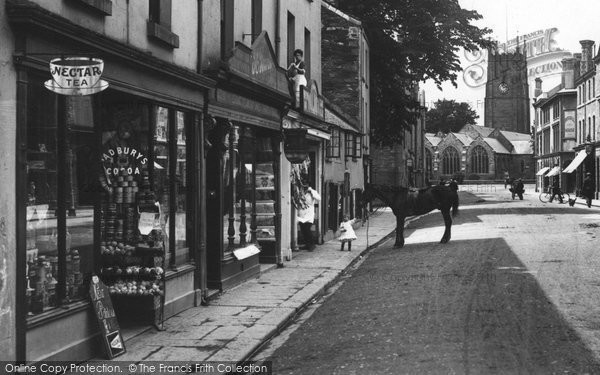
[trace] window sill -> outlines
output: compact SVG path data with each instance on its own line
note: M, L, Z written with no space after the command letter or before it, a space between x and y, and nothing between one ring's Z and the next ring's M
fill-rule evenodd
M162 25L158 24L154 22L148 21L147 24L147 33L148 37L163 43L172 48L179 48L179 36L173 33L166 27Z
M74 2L80 3L84 5L88 8L106 16L112 16L112 0L71 0Z
M62 307L58 307L52 310L32 316L27 318L27 329L31 329L48 323L53 321L67 317L76 313L87 309L91 307L90 302L86 299L79 301L66 305Z

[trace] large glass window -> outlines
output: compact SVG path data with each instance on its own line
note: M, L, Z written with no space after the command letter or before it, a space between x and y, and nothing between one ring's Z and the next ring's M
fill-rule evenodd
M452 174L460 171L460 160L458 152L455 148L451 147L447 147L443 152L442 161L442 174Z
M489 165L488 156L486 150L481 146L475 146L472 151L471 156L471 169L472 173L489 173Z
M27 113L27 154L26 247L26 294L28 315L37 315L85 297L84 281L94 269L94 206L99 186L94 167L97 163L96 143L98 139L94 126L93 101L90 97L61 97L45 89L42 78L31 75L28 88Z
M160 221L165 238L164 244L169 264L174 265L182 264L190 260L190 254L188 240L188 228L191 224L191 217L188 213L190 207L189 203L191 191L189 183L192 171L188 169L188 137L189 127L186 113L169 108L158 106L155 110L155 124L153 142L153 160L151 164L153 171L153 188L160 206Z
M245 246L250 243L259 243L274 242L276 238L275 216L276 208L276 170L274 162L274 140L270 134L254 128L241 125L233 125L225 139L228 149L223 155L224 206L223 219L223 237L225 252L225 256L236 248Z
M139 211L145 211L144 204L157 209L157 224L164 233L164 244L173 265L189 261L190 185L192 172L189 168L188 135L190 117L187 113L134 100L131 96L108 90L103 95L101 110L96 104L93 96L76 97L60 96L44 89L43 80L32 75L29 81L27 103L27 151L26 242L27 263L25 272L27 288L27 308L30 315L37 315L85 298L87 294L85 284L93 272L99 272L104 263L98 263L109 247L136 246L141 239L138 226ZM146 190L151 193L146 200L143 194Z

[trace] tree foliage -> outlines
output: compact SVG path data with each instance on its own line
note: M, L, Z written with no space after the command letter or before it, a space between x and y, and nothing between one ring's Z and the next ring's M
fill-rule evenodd
M433 105L435 106L426 112L426 126L427 132L436 133L440 131L444 133L455 132L459 132L465 125L469 124L474 125L479 117L469 104L463 102L459 103L454 100L439 100Z
M481 18L478 12L462 9L457 0L339 0L337 6L343 11L348 13L361 21L366 31L369 42L371 89L371 116L372 140L377 143L392 144L401 140L405 129L411 129L418 114L418 104L416 94L419 83L431 78L439 87L443 81L451 81L456 87L457 73L461 70L458 52L462 49L472 51L492 46L488 36L491 30L475 26L470 23Z

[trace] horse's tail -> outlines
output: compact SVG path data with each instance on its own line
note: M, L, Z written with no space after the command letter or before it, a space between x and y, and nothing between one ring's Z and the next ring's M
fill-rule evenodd
M452 203L452 216L454 217L458 215L459 201L458 193L456 192L453 193L456 194L454 199Z

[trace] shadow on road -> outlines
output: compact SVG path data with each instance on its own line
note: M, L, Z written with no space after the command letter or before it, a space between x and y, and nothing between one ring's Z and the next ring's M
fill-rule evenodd
M387 246L376 249L330 298L273 354L274 370L276 374L339 373L412 374L420 373L501 374L517 374L600 373L600 365L591 351L564 319L536 281L502 238L488 238L479 240L453 241L445 245L431 242L414 244L398 250Z

